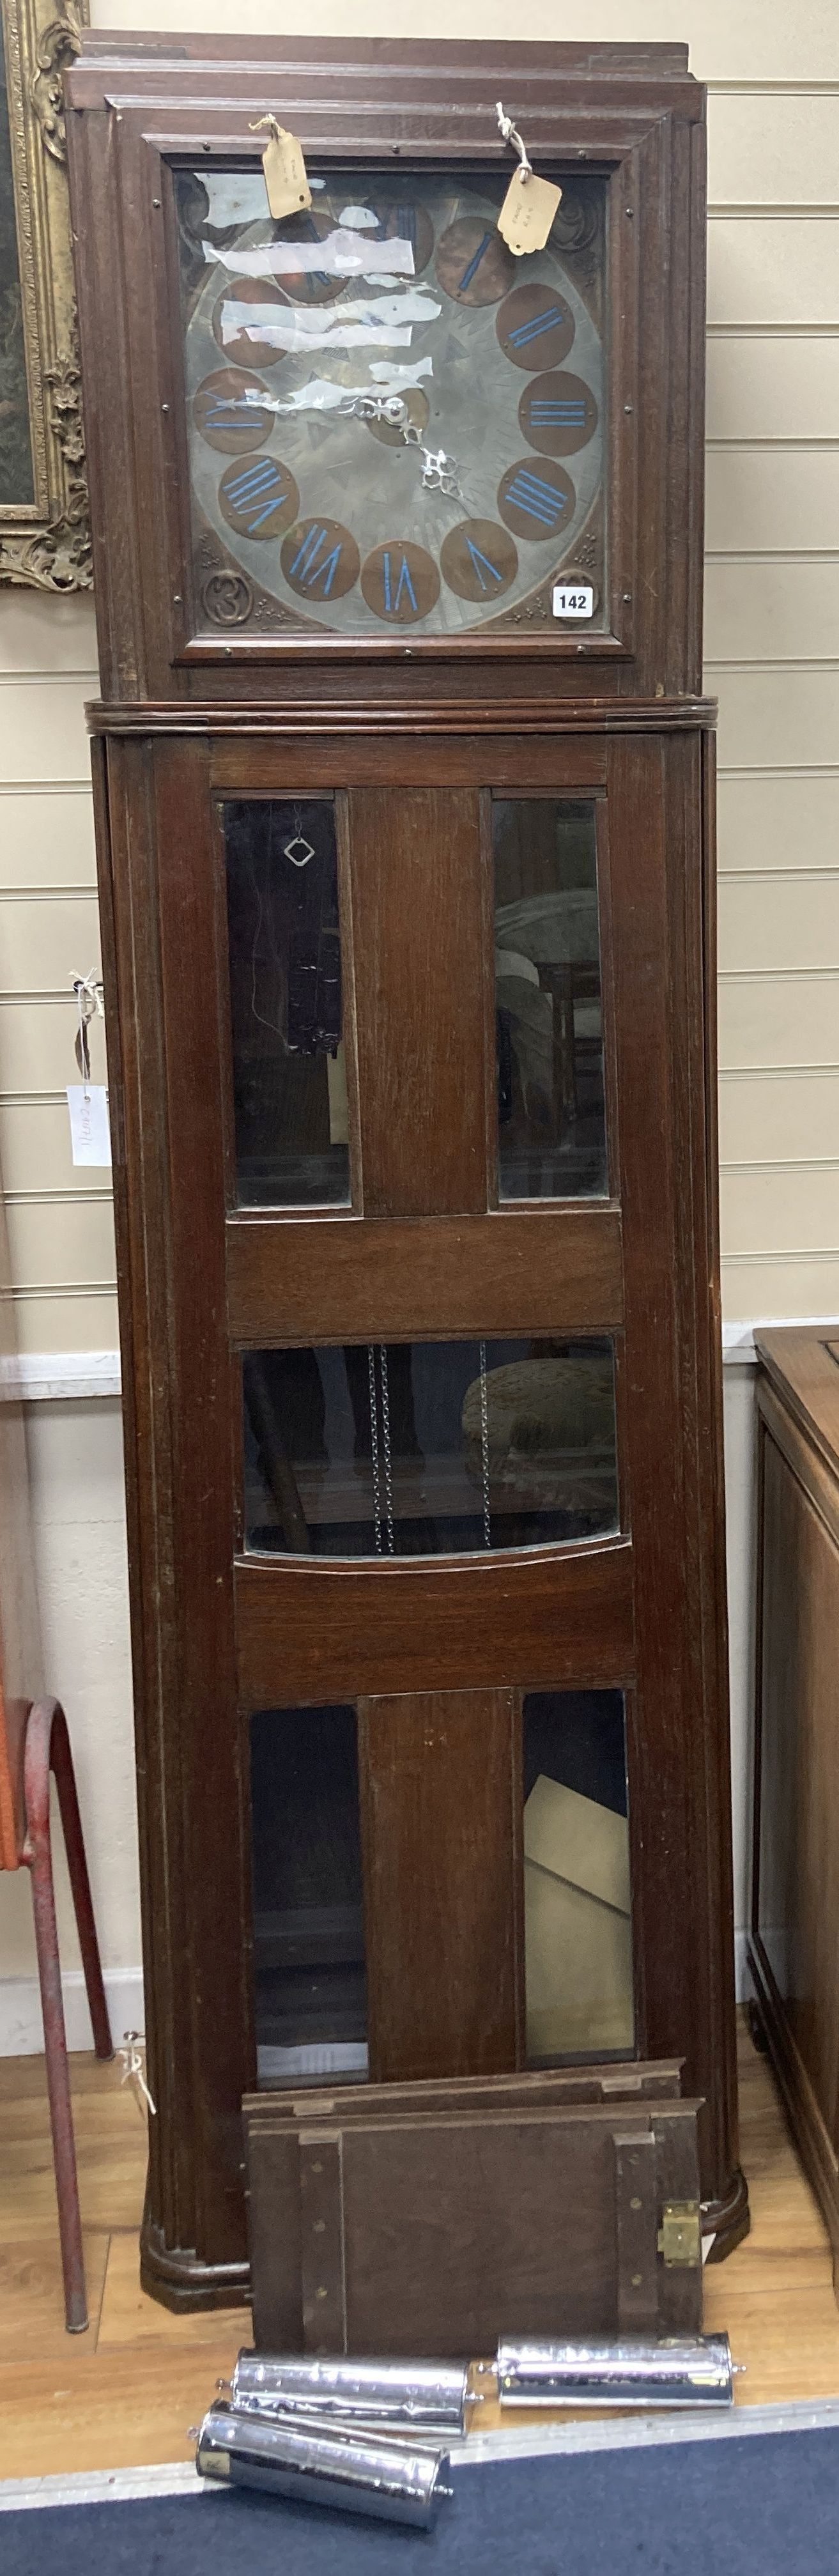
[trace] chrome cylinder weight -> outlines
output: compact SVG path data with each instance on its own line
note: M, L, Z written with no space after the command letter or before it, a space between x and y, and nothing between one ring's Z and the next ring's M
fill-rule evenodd
M422 2446L359 2427L339 2427L303 2417L266 2417L217 2400L206 2414L197 2436L196 2467L200 2477L255 2488L290 2499L355 2514L368 2515L425 2530L432 2526L441 2500L449 2496L447 2452L431 2444Z
M734 2372L728 2335L657 2339L634 2338L532 2342L501 2341L497 2356L498 2395L502 2408L543 2406L676 2408L732 2406Z
M442 2439L464 2433L469 2384L468 2367L434 2360L410 2362L371 2359L315 2358L261 2354L245 2348L239 2353L231 2378L231 2396L235 2407L259 2413L305 2414L339 2426L356 2423L437 2433Z

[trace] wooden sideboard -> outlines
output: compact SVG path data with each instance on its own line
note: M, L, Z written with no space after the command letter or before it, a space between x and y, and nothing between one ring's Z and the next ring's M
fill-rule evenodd
M778 2077L796 2144L823 2209L834 2251L834 2282L839 2252L839 1335L826 1328L770 1331L759 1338L758 1566L753 1884L749 1957L759 2024Z

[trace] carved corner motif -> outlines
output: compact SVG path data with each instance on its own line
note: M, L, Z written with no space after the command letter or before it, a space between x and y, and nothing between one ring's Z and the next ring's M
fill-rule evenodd
M0 500L0 586L27 586L59 594L92 588L92 563L66 163L63 72L80 51L82 27L88 23L88 0L68 0L56 10L56 0L4 0L6 79L16 219L20 341L25 365L26 398L23 413L32 463L30 489L18 499L11 493Z
M36 46L35 64L29 80L29 97L45 149L62 165L66 163L66 135L62 79L64 71L81 51L81 25L75 8L69 6L64 14L53 19L43 32Z

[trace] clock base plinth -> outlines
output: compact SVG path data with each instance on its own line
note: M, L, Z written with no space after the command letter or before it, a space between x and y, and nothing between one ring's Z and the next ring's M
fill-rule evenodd
M145 2211L140 2236L140 2281L142 2290L171 2312L184 2314L243 2306L250 2303L250 2269L246 2259L230 2263L205 2263L193 2249L166 2246L162 2231Z
M718 2199L702 2205L702 2235L713 2234L714 2240L706 2261L712 2264L721 2263L743 2241L750 2231L751 2222L747 2180L738 2165L726 2193Z

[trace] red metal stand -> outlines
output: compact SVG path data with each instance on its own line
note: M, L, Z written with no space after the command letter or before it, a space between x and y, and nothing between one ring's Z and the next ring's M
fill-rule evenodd
M49 1699L30 1707L26 1721L23 1752L25 1836L20 1857L31 1872L35 1932L43 2019L46 2066L55 2171L67 2331L82 2332L88 2323L83 2251L57 1931L50 1833L50 1771L55 1776L96 2054L101 2059L111 2058L113 2051L66 1718L59 1702Z

